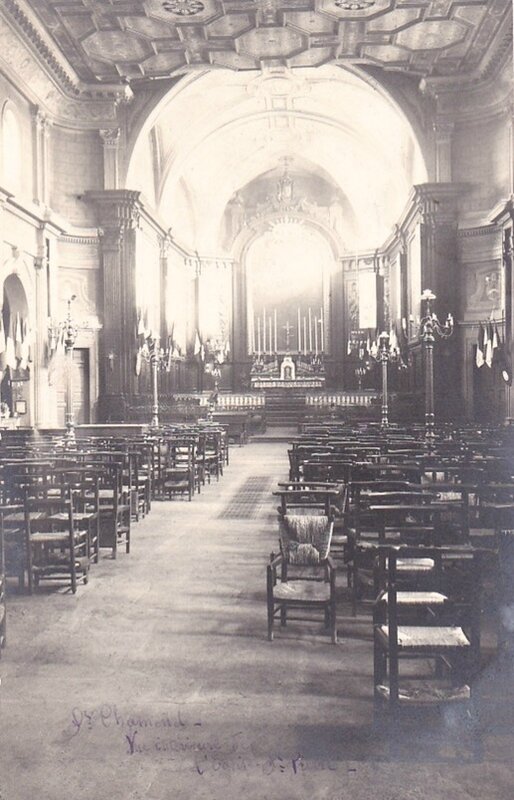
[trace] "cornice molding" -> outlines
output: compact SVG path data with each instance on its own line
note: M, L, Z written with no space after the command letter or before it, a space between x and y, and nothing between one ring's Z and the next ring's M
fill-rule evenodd
M3 0L3 13L10 18L24 38L37 53L59 84L71 95L80 95L80 80L72 68L55 46L31 9L23 4L18 0Z
M498 230L497 226L494 224L485 224L487 225L468 228L462 228L458 230L458 238L465 238L483 236L488 236L492 235L497 234Z
M28 6L21 0L4 0L0 7L0 66L6 76L26 98L54 123L89 129L93 127L112 128L117 124L117 107L133 100L133 92L127 83L100 85L87 84L81 81L53 42Z
M95 235L84 235L68 234L64 233L59 237L59 241L64 244L70 244L92 246L97 246L100 244L100 240L97 234Z

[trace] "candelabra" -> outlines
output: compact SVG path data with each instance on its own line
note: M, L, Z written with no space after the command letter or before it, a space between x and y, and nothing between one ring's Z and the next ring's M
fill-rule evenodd
M442 338L448 338L453 334L454 325L453 316L449 313L444 324L439 321L436 315L432 310L431 305L437 296L429 289L422 292L421 300L425 303L425 313L420 322L420 336L424 348L425 360L425 438L428 445L432 444L435 438L434 390L434 375L433 350L436 335Z
M381 428L389 428L389 410L388 387L388 367L389 363L403 364L399 348L391 346L390 337L387 332L382 332L378 338L378 344L375 351L370 352L368 356L381 364L382 392L381 421Z
M160 340L158 336L150 334L145 340L141 353L143 359L150 364L152 383L152 416L151 425L154 429L159 427L159 403L158 380L158 373L160 369L164 367L168 360L169 355L167 351L160 347Z
M358 384L358 390L361 391L362 389L362 382L364 377L368 371L367 367L365 366L359 366L354 369L354 373L357 378Z
M218 401L219 385L219 381L221 377L221 365L225 363L227 352L227 345L223 340L210 338L206 341L205 345L207 361L205 365L205 373L211 375L214 380L214 388L209 397L208 406L208 417L212 420L215 408Z
M79 330L90 330L96 327L88 323L78 324L73 320L71 312L71 304L76 299L76 295L72 295L67 302L67 313L65 319L60 322L48 321L48 331L50 351L55 351L61 342L64 347L66 367L65 406L65 440L68 445L75 444L75 420L73 404L73 353Z

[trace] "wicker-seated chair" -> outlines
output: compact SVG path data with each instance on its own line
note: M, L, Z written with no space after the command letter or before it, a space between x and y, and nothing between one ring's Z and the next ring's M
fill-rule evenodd
M337 643L336 610L336 568L329 554L334 521L325 516L315 515L286 515L280 522L280 555L271 554L267 570L268 640L273 640L275 618L280 617L281 625L286 626L288 618L292 621L306 621L311 622L316 619L315 612L322 612L325 626L330 632L332 642ZM315 613L308 616L288 616L289 610L309 611Z
M400 582L399 565L403 556L413 557L414 553L392 548L388 553L386 560L386 587L378 596L374 609L374 677L375 721L378 726L388 725L393 744L400 729L395 727L401 715L411 719L421 732L429 732L425 722L420 716L422 711L439 713L450 706L455 709L455 718L460 719L468 725L473 755L480 756L477 698L474 688L474 679L478 675L480 655L480 575L478 555L466 561L468 580L461 583L454 597L450 581L446 587L440 573L434 587L407 586ZM431 553L420 551L419 556L424 557ZM411 668L400 670L400 666L408 664ZM431 554L437 562L437 551ZM442 734L439 730L437 742Z
M69 495L69 487L64 487L60 497L40 498L32 498L28 493L24 505L28 579L29 593L33 592L34 585L38 586L41 580L59 580L68 579L73 593L77 592L77 582L80 577L87 584L90 563L88 537L87 531L79 528L74 522L72 501Z

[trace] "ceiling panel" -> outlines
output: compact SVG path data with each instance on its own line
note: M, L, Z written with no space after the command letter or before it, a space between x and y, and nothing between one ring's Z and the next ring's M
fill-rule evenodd
M313 66L330 61L337 63L370 63L391 70L400 69L421 76L439 76L463 74L479 65L488 52L502 23L511 13L511 0L326 0L28 0L61 51L84 81L167 77L185 67L226 66L233 69L256 69L269 62L293 66Z

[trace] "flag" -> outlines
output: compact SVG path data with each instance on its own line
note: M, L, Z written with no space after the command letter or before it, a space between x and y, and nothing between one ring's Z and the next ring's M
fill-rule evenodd
M22 323L19 311L16 316L15 329L14 337L15 343L15 356L18 361L22 359L22 346L23 342L22 327Z
M141 310L140 310L138 314L137 329L137 336L144 336L145 334L145 327Z
M171 333L168 337L167 342L167 355L166 372L171 372L172 360L175 353L175 345L173 337L174 327L173 324Z
M495 355L496 351L499 346L499 339L496 321L492 327L492 360L494 363Z
M3 315L1 311L0 312L0 355L4 353L6 348L5 331L4 332L3 321Z
M493 339L492 326L488 322L484 328L485 331L484 344L485 342L484 355L485 364L490 368L492 367L493 353Z
M198 330L197 329L195 336L194 351L194 355L199 357L202 362L204 361L205 349L200 337Z
M136 354L135 363L135 374L138 378L141 372L142 360L142 349L143 348L139 347Z
M21 325L21 332L22 340L20 348L20 359L19 368L25 370L27 369L29 360L30 353L29 340L28 323L26 319L23 319Z
M15 350L15 345L13 337L9 335L6 342L5 359L5 366L13 370L17 367L17 362Z
M485 346L484 341L485 337L485 333L484 326L480 322L478 333L477 345L476 350L476 364L477 368L481 368L485 362L485 352L484 354Z

